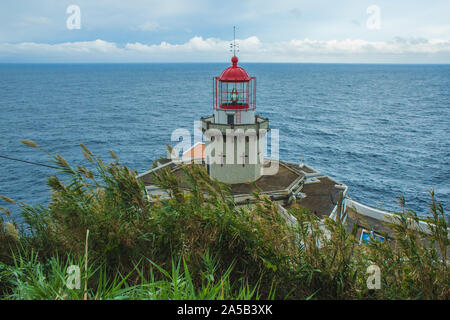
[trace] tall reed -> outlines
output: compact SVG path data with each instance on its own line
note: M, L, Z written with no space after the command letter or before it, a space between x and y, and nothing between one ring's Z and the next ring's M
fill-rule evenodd
M194 165L183 167L183 180L168 170L163 170L153 177L157 184L168 193L168 198L148 196L142 181L136 178L136 172L121 164L113 152L111 162L106 163L82 144L80 145L87 164L73 167L59 155L51 155L51 161L59 168L47 181L52 193L48 206L32 206L19 202L21 224L14 220L6 208L0 220L0 283L3 289L3 297L14 299L92 298L174 298L191 297L202 299L232 298L329 299L449 299L448 248L448 222L445 217L444 209L431 192L430 216L427 220L432 233L410 230L407 221L419 219L413 211L405 209L398 214L398 223L390 225L397 240L359 245L355 232L349 233L341 222L328 219L321 220L304 209L294 206L288 211L297 218L297 225L291 225L279 215L277 204L259 192L254 193L254 204L247 206L236 206L228 186L211 179L202 167ZM65 268L73 262L85 267L85 289L80 293L64 290ZM367 266L375 264L381 268L382 289L373 291L367 288ZM28 146L44 150L32 141L25 141ZM13 199L1 197L5 201L16 203Z

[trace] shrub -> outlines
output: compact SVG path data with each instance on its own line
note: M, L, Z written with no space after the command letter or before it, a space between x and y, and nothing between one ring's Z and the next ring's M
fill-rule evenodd
M404 210L398 214L398 224L392 224L397 241L359 245L354 233L347 233L343 224L330 219L321 220L304 209L293 207L288 211L298 220L296 225L289 224L279 214L277 204L258 192L254 193L254 202L246 206L235 206L229 187L209 178L205 170L199 166L187 166L183 168L186 181L181 181L169 170L162 170L155 177L156 183L168 193L168 198L148 196L142 181L136 178L136 173L120 163L116 155L111 152L113 161L107 164L81 144L83 154L87 162L86 166L73 167L59 155L50 155L59 171L47 179L52 195L48 206L30 206L19 202L23 224L14 221L7 210L3 210L8 221L0 220L0 279L6 298L80 298L79 293L68 292L63 285L66 267L76 261L87 268L86 298L179 298L184 297L207 298L250 298L267 297L281 299L449 299L448 248L448 224L442 207L432 192L431 215L427 221L432 234L409 229L410 221L420 221L414 211ZM379 265L382 276L382 290L370 291L366 287L367 267L372 264ZM181 188L188 183L189 193ZM29 146L38 147L35 143L27 141ZM16 202L3 196L3 201ZM182 277L183 287L177 284Z

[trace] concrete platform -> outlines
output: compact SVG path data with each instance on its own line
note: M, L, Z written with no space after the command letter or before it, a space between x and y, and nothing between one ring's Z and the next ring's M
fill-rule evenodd
M337 182L326 176L321 176L319 172L305 165L301 166L295 163L280 161L273 163L275 160L265 159L265 166L274 165L278 164L278 172L273 175L266 175L251 183L240 183L230 185L232 194L237 205L248 203L254 199L253 193L257 190L282 204L284 207L289 208L290 204L296 201L299 206L308 209L312 213L321 218L328 217L336 207L340 190L336 186ZM138 176L144 183L148 191L152 194L161 195L164 191L158 189L155 185L155 179L153 174L165 168L171 170L180 183L180 187L187 192L190 190L182 167L189 165L204 165L188 163L176 164L172 162L168 162L160 161L161 166ZM314 177L312 178L307 178L308 175Z

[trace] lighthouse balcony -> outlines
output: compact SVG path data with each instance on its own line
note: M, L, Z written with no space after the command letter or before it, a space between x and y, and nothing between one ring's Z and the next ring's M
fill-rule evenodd
M227 129L241 129L245 131L251 129L255 130L257 133L260 130L269 130L269 120L260 116L256 115L254 123L238 124L223 124L215 123L214 115L209 117L201 118L202 128L201 128L203 132L210 129L215 129L220 130L225 135Z

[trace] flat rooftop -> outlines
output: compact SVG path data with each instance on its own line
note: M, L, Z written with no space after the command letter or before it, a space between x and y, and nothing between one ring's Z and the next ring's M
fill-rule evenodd
M249 201L253 198L252 194L257 190L268 195L273 199L279 201L284 201L283 205L288 209L292 199L292 194L296 195L298 207L309 209L307 210L321 218L328 217L336 206L340 190L336 186L337 182L328 177L322 175L313 169L305 165L301 166L295 163L278 161L265 159L265 166L273 165L278 163L278 172L273 175L264 175L254 182L233 184L231 186L231 192L235 199L236 203L244 203ZM161 194L165 191L157 189L154 174L165 168L171 170L179 182L180 187L188 191L189 186L186 180L185 174L182 168L191 165L204 165L202 164L195 164L187 162L176 164L174 162L158 161L161 165L154 169L140 175L139 177L144 183L147 188L153 194Z
M362 215L357 212L352 208L347 208L347 218L345 222L348 233L352 231L355 225L357 229L357 235L358 239L361 235L362 229L365 229L369 231L373 231L384 236L387 236L389 240L395 237L390 227L389 223L378 220L368 216Z
M257 190L267 193L279 191L283 191L287 189L291 186L295 184L298 180L304 176L300 171L296 171L285 163L280 160L277 174L271 175L264 175L254 182L248 183L231 184L232 193L235 195L240 194L250 194Z
M340 190L335 186L337 182L325 176L315 178L312 182L306 182L303 186L301 193L305 196L297 200L297 204L299 207L308 209L312 213L316 215L321 218L328 217L331 213L337 204Z
M254 182L234 184L231 185L231 190L233 195L250 194L257 190L266 193L284 191L293 186L305 176L300 170L296 170L292 166L292 164L289 165L279 160L278 172L273 175L264 175ZM146 187L154 185L156 182L153 174L165 168L171 169L173 173L180 183L180 187L188 189L189 185L185 182L186 180L185 174L181 167L192 165L201 165L188 163L183 164L167 163L167 161L164 165L149 171L139 176L139 177L144 183ZM273 160L267 160L265 166L273 165Z

